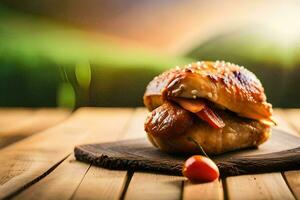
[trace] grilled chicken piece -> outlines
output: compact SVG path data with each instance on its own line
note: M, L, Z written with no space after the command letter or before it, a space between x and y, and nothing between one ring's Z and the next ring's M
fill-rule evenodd
M224 122L225 123L225 127L218 129L212 127L208 124L182 108L173 103L165 102L164 104L152 111L151 115L148 116L145 125L145 129L152 144L157 147L166 152L187 153L199 153L199 146L200 144L207 154L214 155L229 151L248 147L257 146L268 139L270 132L270 127L258 121L237 116L237 115L229 111L218 110L217 112Z
M151 112L147 118L145 124L145 131L154 136L155 137L162 137L166 138L170 137L174 137L184 133L189 128L192 126L193 122L192 114L180 107L170 102L165 102L165 103Z

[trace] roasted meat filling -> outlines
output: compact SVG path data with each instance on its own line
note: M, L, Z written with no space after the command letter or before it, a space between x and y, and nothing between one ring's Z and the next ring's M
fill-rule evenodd
M173 103L166 101L164 104L153 110L146 120L145 125L145 131L155 137L173 137L177 136L182 135L186 132L197 127L201 124L206 124L208 123L199 118L194 114ZM226 127L220 128L224 131L241 132L250 132L248 131L262 132L266 131L266 126L259 122L260 121L240 117L233 113L227 110L223 111L219 110L217 113L224 121Z
M190 113L184 109L170 102L165 102L164 104L153 110L147 118L145 124L145 131L153 135L153 136L166 137L177 135L184 133L189 128L192 126L194 120L192 116L192 113Z

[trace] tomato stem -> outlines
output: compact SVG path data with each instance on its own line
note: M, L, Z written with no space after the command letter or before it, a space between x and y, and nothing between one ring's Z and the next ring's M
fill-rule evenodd
M209 158L209 157L204 150L200 144L195 140L191 137L186 138L189 140L187 141L190 141L194 143L199 149L201 153L201 155L205 156Z

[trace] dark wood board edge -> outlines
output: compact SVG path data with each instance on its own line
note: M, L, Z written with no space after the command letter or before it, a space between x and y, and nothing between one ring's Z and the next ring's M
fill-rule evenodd
M222 161L216 162L219 168L222 177L234 176L248 174L268 173L275 172L294 170L300 169L300 147L294 149L283 151L273 153L256 155L239 157L232 158L227 161Z
M273 153L251 156L235 157L226 161L216 161L220 171L222 177L234 176L247 174L251 174L275 172L282 171L295 170L300 169L300 147L294 149ZM123 170L144 171L153 172L153 171L165 174L178 175L182 175L181 170L183 162L170 162L166 161L160 162L153 161L139 160L135 158L130 158L126 159L117 157L111 157L104 154L100 156L87 151L84 149L84 145L80 146L76 146L74 150L76 159L83 162L90 163L96 166L103 167L108 169L119 170Z
M171 162L167 162L167 161L163 163L161 161L160 163L151 161L146 162L145 160L130 159L130 158L126 159L117 157L111 157L107 155L103 155L97 156L91 152L87 152L82 146L76 146L74 150L75 158L80 161L87 163L91 163L93 165L101 167L108 169L116 170L120 170L143 171L152 172L154 171L159 172L164 174L175 175L181 175L181 169L182 165L180 164L174 164ZM155 170L152 169L155 167Z

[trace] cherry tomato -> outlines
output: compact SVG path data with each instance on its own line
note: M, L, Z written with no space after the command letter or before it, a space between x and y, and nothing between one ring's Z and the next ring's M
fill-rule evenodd
M219 177L219 170L217 166L212 160L207 157L199 155L195 155L186 160L183 167L182 171L183 175L189 179L190 180L196 182L209 182L213 181Z

